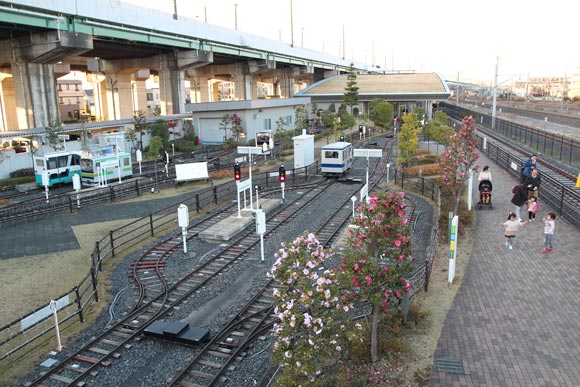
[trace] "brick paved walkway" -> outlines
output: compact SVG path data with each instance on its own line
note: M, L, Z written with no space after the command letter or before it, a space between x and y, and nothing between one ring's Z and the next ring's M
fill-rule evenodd
M477 210L476 235L472 254L462 282L448 314L434 356L435 363L428 386L580 386L580 233L560 218L556 218L556 232L553 252L544 255L540 252L543 246L543 224L541 219L549 212L557 212L541 202L536 221L523 227L516 238L513 252L507 249L500 224L513 209L511 189L516 181L483 156L477 163L490 166L493 178L493 210ZM447 358L452 366L456 362L458 373L437 371L437 363ZM477 184L474 189L474 203L478 201ZM522 212L522 218L527 219L527 212Z

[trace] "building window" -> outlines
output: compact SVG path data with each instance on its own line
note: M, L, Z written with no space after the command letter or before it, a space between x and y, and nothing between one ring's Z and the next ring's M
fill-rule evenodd
M267 130L271 130L272 128L271 119L267 118L269 119L264 119L264 129Z

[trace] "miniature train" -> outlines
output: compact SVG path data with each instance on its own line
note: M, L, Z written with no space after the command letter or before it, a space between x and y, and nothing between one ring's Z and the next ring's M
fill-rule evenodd
M116 145L108 145L106 146L94 146L81 149L80 171L82 184L86 186L94 186L105 185L110 181L129 177L133 175L132 163L131 158L131 154L127 152L117 152Z
M49 187L60 184L68 184L72 183L73 175L77 174L81 176L81 181L84 186L95 186L104 185L108 182L119 178L119 170L121 179L132 176L133 174L131 157L130 153L124 152L117 152L115 144L105 146L94 146L83 148L79 151L57 151L34 156L34 162L35 180L38 186L44 186L43 173L48 176L47 182Z
M44 186L43 175L44 174L48 175L48 186L51 187L58 184L68 184L72 183L72 178L74 174L81 174L81 151L57 151L33 156L34 164L35 180L38 186Z
M351 143L345 142L336 142L323 146L321 149L321 174L328 176L343 176L351 169L353 162L353 147Z

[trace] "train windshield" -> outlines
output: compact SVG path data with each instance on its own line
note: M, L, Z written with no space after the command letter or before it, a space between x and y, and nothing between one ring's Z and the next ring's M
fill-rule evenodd
M325 158L328 159L338 159L339 157L339 153L336 151L326 151L325 154Z
M69 156L65 155L64 156L52 157L47 159L48 168L49 170L53 169L62 168L66 168L68 163L68 157Z
M81 172L90 173L94 173L93 166L93 160L89 159L81 159L80 163L81 171Z

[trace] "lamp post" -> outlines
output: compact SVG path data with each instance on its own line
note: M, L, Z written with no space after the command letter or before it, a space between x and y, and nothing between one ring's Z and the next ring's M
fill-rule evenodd
M290 0L290 26L291 32L290 30L291 40L291 47L294 47L293 30L293 5L292 0Z
M233 4L235 5L235 29L237 32L238 28L237 15L237 9L238 5L237 3Z

